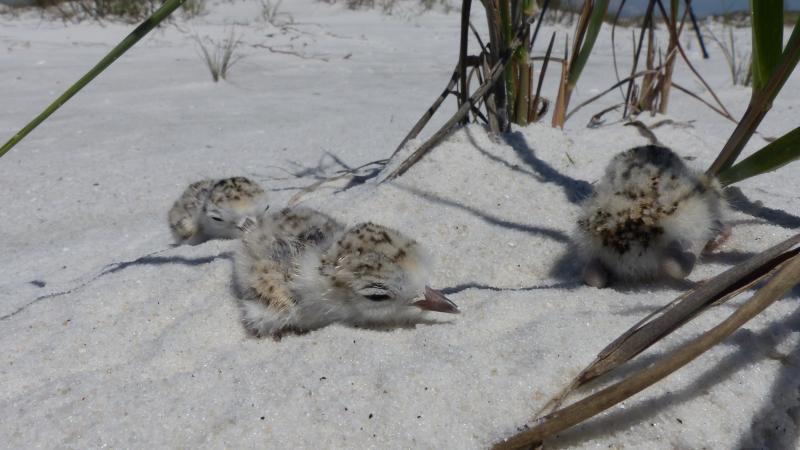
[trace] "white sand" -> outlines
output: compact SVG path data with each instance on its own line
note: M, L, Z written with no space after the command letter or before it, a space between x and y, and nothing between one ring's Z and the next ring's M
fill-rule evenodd
M0 261L0 448L59 447L482 448L516 431L602 348L640 318L679 295L681 287L660 285L598 290L580 285L567 245L579 206L613 153L647 142L635 129L612 123L598 129L583 128L591 115L619 100L618 92L576 114L564 132L540 124L514 129L505 141L491 139L479 125L459 130L405 176L390 184L321 189L304 202L350 223L370 220L397 228L423 242L438 261L430 283L445 290L464 312L459 316L433 316L442 322L386 332L335 326L277 341L248 338L240 324L231 285L232 240L171 248L165 213L187 182L204 177L243 174L262 182L281 206L300 188L340 169L337 158L351 167L386 157L443 87L456 61L458 14L427 13L418 17L409 6L392 16L346 10L310 0L294 0L283 5L300 24L285 33L255 20L257 1L215 5L206 16L155 32L0 161L0 246L5 257ZM658 385L551 441L550 447L675 448L794 447L800 418L800 321L797 289L728 340ZM6 139L103 55L128 29L125 25L86 23L66 26L30 15L17 19L0 16L1 139ZM800 224L799 163L741 185L755 215L734 212L734 235L718 253L702 261L690 278L702 280L791 235ZM733 125L683 94L674 93L669 119L693 126L665 125L656 129L657 137L702 168L709 164L732 130ZM220 38L234 21L245 44L228 82L213 85L188 31ZM700 61L693 46L690 56L735 115L743 112L750 91L732 86L720 52L712 47L712 61ZM607 29L573 100L573 106L614 82ZM776 135L795 127L799 79L794 75L762 127L764 135ZM715 324L747 296L714 309L640 357L635 368ZM703 92L682 65L675 79L698 92ZM252 46L263 44L300 52L309 60ZM756 136L747 151L765 143Z

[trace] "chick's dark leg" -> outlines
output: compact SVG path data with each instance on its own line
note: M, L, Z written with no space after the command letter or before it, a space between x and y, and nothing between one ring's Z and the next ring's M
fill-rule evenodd
M586 284L598 288L602 288L606 287L609 281L609 272L597 258L594 258L585 265L582 272L583 279Z
M696 257L692 252L685 251L678 241L673 241L665 249L661 259L660 265L663 272L669 276L676 279L682 279L687 277L693 269L696 262Z

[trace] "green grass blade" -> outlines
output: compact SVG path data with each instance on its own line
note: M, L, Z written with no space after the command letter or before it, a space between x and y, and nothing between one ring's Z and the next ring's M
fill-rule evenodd
M0 158L4 155L20 141L96 77L166 18L187 0L168 0L149 17L139 25L90 70L43 111L0 148Z
M761 90L767 82L780 60L783 46L783 0L750 0L752 19L752 41L753 87L754 91Z
M740 153L767 113L771 109L772 103L800 61L800 19L795 25L791 36L782 54L779 64L762 90L755 91L745 113L725 146L707 172L711 175L716 175L731 167L738 157Z
M576 85L581 73L589 58L598 35L608 8L609 0L597 0L594 5L583 43L574 64L570 68L570 72L568 76L568 84L573 87Z
M751 177L775 170L799 158L800 158L800 126L780 138L772 142L744 160L720 173L719 178L723 185L727 185L738 182Z
M766 92L768 96L768 100L770 105L782 88L785 83L800 61L800 18L794 25L793 31L781 56L780 63L773 75L776 85Z

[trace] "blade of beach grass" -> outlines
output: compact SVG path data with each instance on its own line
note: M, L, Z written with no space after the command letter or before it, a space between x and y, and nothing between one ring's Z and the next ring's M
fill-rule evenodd
M563 126L563 120L560 119L564 117L567 106L565 102L565 98L568 80L569 68L569 62L570 62L568 53L569 43L569 37L567 36L565 40L564 53L563 61L561 67L561 73L559 77L559 86L555 103L551 124L552 127Z
M516 52L516 64L517 68L516 81L516 104L514 109L515 115L515 122L519 125L524 126L528 124L530 111L533 67L529 57L528 46L523 44ZM536 11L536 3L532 0L522 0L521 20L525 20L530 16L534 15ZM524 38L526 42L531 42L530 35L530 26Z
M651 386L689 363L719 343L790 291L800 281L800 255L793 255L769 280L766 284L732 314L716 326L661 358L652 364L635 372L622 380L598 392L544 417L528 429L498 443L493 447L495 450L516 449L540 443L545 439L561 431L584 421Z
M795 248L800 242L800 233L733 267L688 291L669 303L640 320L598 353L597 357L575 377L569 385L553 398L540 410L539 415L546 414L560 407L569 394L577 388L615 369L630 360L698 315L711 305L720 304L752 286L767 276L789 258L797 254L800 249Z
M598 35L608 10L609 0L599 0L592 2L586 0L581 14L580 21L574 37L572 53L565 84L559 89L559 94L553 118L553 125L563 128L566 118L566 114L571 95L593 50Z
M753 93L763 88L776 68L781 58L781 51L783 44L783 0L750 0L752 21L752 53L753 75Z
M17 133L0 148L0 158L4 155L39 125L102 72L178 8L187 0L168 0L149 17L139 25L91 69L52 103L41 113Z
M597 0L594 4L586 31L579 51L574 61L570 66L570 70L568 82L572 89L574 89L591 54L608 8L609 0Z
M551 56L556 34L555 30L551 36L542 66L540 70L539 78L535 94L531 103L532 116L530 121L536 121L540 119L538 115L539 108L538 107L541 97L541 91Z
M705 173L715 176L732 166L759 125L770 109L774 100L797 65L800 60L800 19L795 25L793 31L777 65L771 75L767 83L760 89L756 89L754 82L753 94L746 110L739 123L716 159Z
M723 171L719 175L720 182L724 185L727 185L738 182L751 177L775 170L799 158L800 158L800 127L798 127L762 148L752 155L731 167Z

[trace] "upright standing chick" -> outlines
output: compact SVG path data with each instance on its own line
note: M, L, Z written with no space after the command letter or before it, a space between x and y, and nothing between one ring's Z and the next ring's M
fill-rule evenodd
M692 271L697 257L709 241L724 231L723 214L726 206L719 183L701 172L688 168L674 152L664 147L649 145L628 150L615 156L609 164L602 180L596 185L594 194L583 203L575 238L585 264L583 275L585 283L600 288L607 284L611 275L625 279L645 279L665 275L678 279L686 277Z
M304 331L319 328L334 322L340 322L356 326L390 326L412 323L421 319L425 310L452 313L458 312L457 307L440 293L424 285L430 269L428 259L416 242L391 229L370 223L362 223L339 234L329 248L309 242L304 243L284 233L260 234L260 245L255 246L246 234L243 240L243 248L236 258L237 285L244 298L240 302L243 323L248 330L258 336L270 335L278 336L285 331ZM251 250L258 247L257 256Z
M234 177L217 180L206 179L190 184L170 210L168 216L171 231L177 242L195 244L210 239L227 239L240 237L242 228L254 222L259 215L268 208L266 193L258 184L244 177Z

